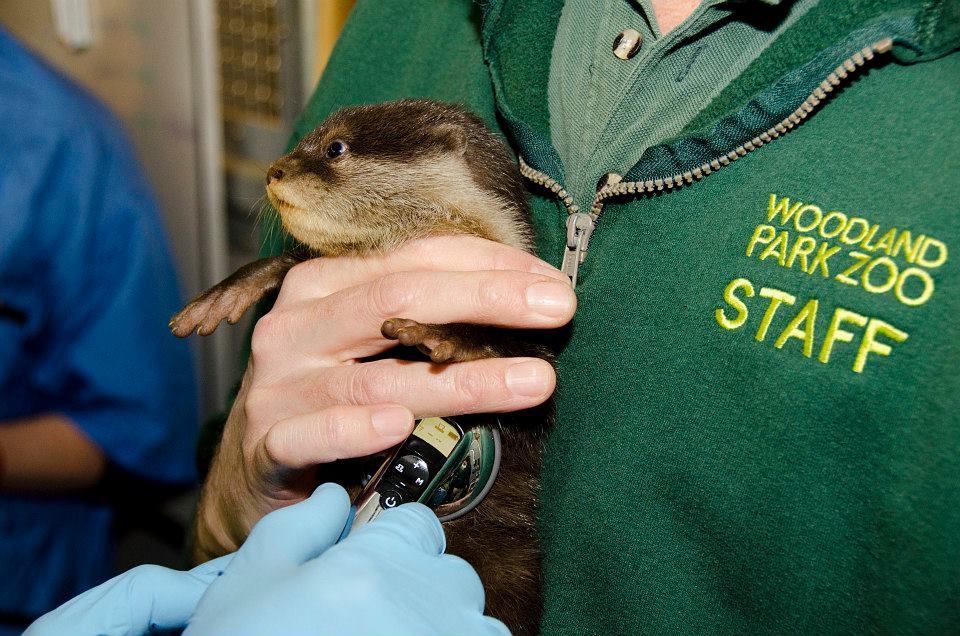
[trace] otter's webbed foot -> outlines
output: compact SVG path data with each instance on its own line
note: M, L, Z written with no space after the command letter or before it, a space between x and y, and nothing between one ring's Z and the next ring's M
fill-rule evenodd
M427 324L408 319L394 318L385 321L381 327L381 333L386 338L399 341L403 345L417 348L429 357L432 362L440 364L501 357L537 357L550 360L551 356L547 348L533 343L517 339L510 330L461 323L439 324Z
M288 270L301 260L291 255L283 255L258 260L243 267L226 279L203 293L189 303L170 320L169 326L174 334L179 337L185 337L195 332L201 335L208 335L214 332L222 320L226 319L229 324L235 324L248 309L268 293L279 288Z

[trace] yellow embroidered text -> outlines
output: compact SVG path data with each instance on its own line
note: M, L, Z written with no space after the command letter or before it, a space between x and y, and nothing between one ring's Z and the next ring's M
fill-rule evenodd
M716 322L725 329L736 330L748 325L752 311L760 317L755 322L754 339L758 342L771 342L775 349L784 349L793 339L799 342L798 352L808 358L815 356L819 362L826 364L839 357L851 362L853 372L862 373L874 356L890 356L894 344L903 343L908 337L907 333L878 318L865 316L842 307L836 307L828 319L821 316L818 325L819 300L814 298L801 302L793 295L776 288L762 287L757 290L751 281L745 278L738 278L731 281L723 291L723 299L727 306L719 306L715 312ZM855 350L843 355L838 351L853 348L841 346L858 339Z
M757 225L747 243L746 256L774 263L789 270L795 268L807 274L831 278L845 285L858 286L873 294L891 293L902 304L913 307L926 303L935 291L935 280L928 271L942 266L948 260L948 249L945 243L929 236L895 228L885 230L861 217L851 217L840 211L823 212L821 207L770 194L765 223Z

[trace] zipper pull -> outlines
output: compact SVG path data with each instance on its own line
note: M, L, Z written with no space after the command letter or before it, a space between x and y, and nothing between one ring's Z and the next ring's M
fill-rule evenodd
M576 287L579 265L583 263L586 257L589 241L595 226L594 221L589 213L577 212L569 215L566 221L567 233L567 242L562 263L561 270L570 279L572 287Z

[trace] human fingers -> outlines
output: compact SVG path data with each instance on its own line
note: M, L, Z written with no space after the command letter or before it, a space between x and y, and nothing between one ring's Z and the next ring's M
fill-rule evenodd
M238 551L230 568L232 572L242 575L248 572L255 573L299 565L321 554L337 542L349 517L350 503L348 494L341 486L329 483L320 485L309 498L296 504L269 513L256 524L247 539Z
M446 548L445 533L435 513L423 504L409 503L384 511L372 521L352 531L341 543L345 551L359 545L380 550L411 550L429 556L440 556Z
M189 571L192 575L208 583L213 581L216 577L220 576L233 560L235 553L230 553L225 555L200 564L196 566Z
M153 565L138 566L82 594L37 620L24 632L26 636L85 636L89 634L101 634L105 636L138 636L150 632L183 629L209 585L229 562L231 555L210 562L193 571L183 572Z
M460 557L444 554L445 538L442 527L433 511L420 504L405 504L381 513L377 518L355 530L336 548L339 552L372 555L385 554L405 574L407 583L423 592L415 598L407 598L404 605L414 612L425 594L432 598L443 598L446 612L456 616L458 621L467 619L469 623L461 626L468 634L508 634L498 621L482 619L485 595L481 580L472 566ZM361 576L391 576L390 570L364 568L361 562L357 562L355 570ZM423 609L429 614L429 605ZM437 617L423 616L428 619Z
M335 404L362 406L366 405L399 404L408 408L416 418L474 413L509 412L533 407L545 401L553 392L556 380L553 368L547 361L534 358L495 358L446 365L386 359L359 364L330 367L318 366L315 371L305 370L296 376L252 388L247 397L246 409L250 419L277 421L298 415L310 413Z
M413 430L414 422L413 414L403 406L386 404L371 406L338 405L283 419L274 424L260 440L254 453L253 465L255 474L274 474L279 470L296 470L341 459L367 456L386 450L406 439Z
M406 318L429 324L467 323L513 328L544 329L561 327L571 319L576 307L576 296L568 283L540 275L514 271L420 272L395 273L335 293L323 299L306 301L275 309L259 321L254 332L252 347L256 363L275 355L299 342L299 351L336 363L377 354L395 345L380 334L381 325L389 318Z
M409 241L393 252L382 256L320 258L308 260L292 268L286 275L276 306L311 298L321 298L337 291L393 273L411 271L446 271L509 270L542 275L566 283L567 277L556 268L527 252L499 243L471 236L440 236Z

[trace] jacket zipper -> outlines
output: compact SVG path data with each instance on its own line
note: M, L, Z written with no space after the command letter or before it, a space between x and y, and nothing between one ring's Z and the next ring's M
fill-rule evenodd
M892 47L892 38L885 38L856 52L841 62L793 112L771 128L729 152L688 171L661 178L624 182L620 176L613 173L608 174L605 184L596 192L589 212L582 212L559 182L548 175L531 167L520 156L520 172L528 180L550 191L561 201L568 211L568 217L566 221L567 239L561 269L569 277L572 287L576 287L579 266L585 261L591 236L602 213L605 201L613 197L667 191L692 183L727 165L779 137L795 127L807 118L828 95L877 55L890 51Z

